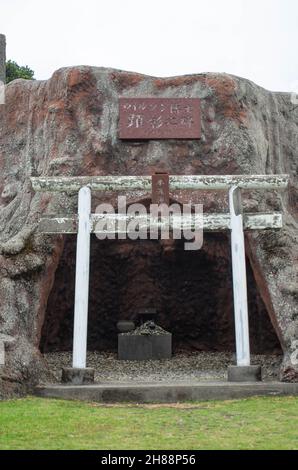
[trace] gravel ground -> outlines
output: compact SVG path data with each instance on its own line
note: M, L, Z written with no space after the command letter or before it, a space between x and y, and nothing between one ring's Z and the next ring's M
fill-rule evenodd
M173 355L172 359L152 361L121 361L117 359L117 354L112 352L88 352L87 362L87 366L95 369L95 382L165 382L195 380L226 380L227 366L235 363L235 355L230 353L206 352L187 352L183 351ZM252 355L251 360L252 364L259 364L262 366L263 380L269 380L278 380L279 368L282 360L282 356L276 355ZM57 381L60 381L62 367L67 367L71 366L71 352L44 353L44 357L50 370L54 375Z

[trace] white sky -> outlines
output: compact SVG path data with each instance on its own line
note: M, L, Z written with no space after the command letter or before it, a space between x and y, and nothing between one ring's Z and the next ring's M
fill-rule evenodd
M29 65L35 72L36 79L48 79L55 70L63 66L80 65L108 66L158 76L167 76L206 72L226 72L247 78L268 89L279 91L296 91L298 87L298 0L292 0L83 0L0 0L0 32L7 35L7 57L23 65Z

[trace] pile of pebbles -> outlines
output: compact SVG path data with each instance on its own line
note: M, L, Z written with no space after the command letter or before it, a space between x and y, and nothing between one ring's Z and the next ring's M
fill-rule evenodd
M117 353L113 352L88 352L87 359L87 366L95 369L95 381L109 383L121 382L125 383L130 382L169 382L202 381L225 380L227 376L227 366L235 364L235 354L218 352L197 352L181 351L174 354L171 359L140 361L125 361L117 359ZM252 355L252 364L258 364L262 366L263 379L267 381L278 380L280 365L283 357L279 355ZM61 378L61 371L62 367L71 367L72 352L57 352L44 354L44 358L50 371L58 382Z
M161 327L157 325L154 321L148 321L146 322L140 326L134 329L124 333L121 334L126 335L143 335L150 336L154 335L159 336L169 334L171 334L165 330Z

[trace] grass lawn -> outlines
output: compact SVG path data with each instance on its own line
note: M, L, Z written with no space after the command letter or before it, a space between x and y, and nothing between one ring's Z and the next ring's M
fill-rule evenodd
M189 450L198 449L298 449L298 397L270 397L239 400L165 405L102 405L100 404L29 397L27 398L0 402L0 449L102 449L106 450L121 449L162 449L166 450L175 449Z

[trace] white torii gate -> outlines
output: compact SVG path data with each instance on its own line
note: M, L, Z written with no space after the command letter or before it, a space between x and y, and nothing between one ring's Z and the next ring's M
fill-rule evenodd
M169 176L170 190L184 189L199 190L229 190L229 205L230 213L214 214L203 214L203 229L208 231L231 230L231 242L236 348L237 366L228 371L229 380L242 381L258 379L258 368L250 365L249 327L248 322L247 291L244 234L244 230L282 229L282 213L263 213L243 214L241 204L241 189L281 190L287 188L289 175L217 175L213 176L193 175L186 176ZM130 220L132 216L120 214L91 214L91 191L151 190L151 176L99 176L95 177L31 177L32 188L36 191L47 191L78 192L78 217L44 218L40 220L39 229L41 233L77 233L74 328L73 349L73 373L69 377L72 382L78 384L84 382L84 371L86 366L88 311L90 246L90 233L97 233L96 224L98 220L111 218L116 221ZM143 216L138 216L141 225L149 227L150 219ZM171 228L175 228L175 216L168 222ZM194 228L196 222L195 215L191 215L191 224ZM180 227L182 216L176 221ZM160 227L163 221L155 222ZM114 233L118 233L116 228Z

